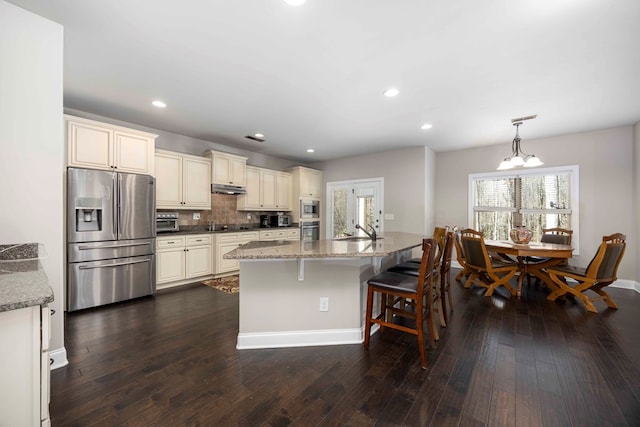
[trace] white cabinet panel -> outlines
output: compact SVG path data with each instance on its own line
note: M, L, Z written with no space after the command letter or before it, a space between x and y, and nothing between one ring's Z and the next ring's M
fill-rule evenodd
M165 284L205 276L212 274L212 264L213 260L212 249L212 239L210 234L198 234L194 235L186 235L162 237L156 239L157 252L156 250L156 278L157 284Z
M211 166L210 161L205 158L177 153L163 150L157 150L155 155L156 169L156 207L162 209L211 209L211 202L210 172Z
M242 186L246 185L245 175L246 167L246 157L210 150L206 155L212 159L212 164L211 183L216 184Z
M154 175L154 156L155 140L157 135L69 115L65 115L67 137L67 161L69 166L144 174Z
M290 211L291 177L288 173L250 166L246 166L247 183L246 188L246 194L237 196L237 210L243 210L276 211Z

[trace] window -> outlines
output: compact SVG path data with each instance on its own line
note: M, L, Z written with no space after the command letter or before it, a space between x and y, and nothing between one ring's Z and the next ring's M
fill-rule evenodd
M579 173L577 165L575 166L529 170L486 173L486 174L469 174L469 223L471 227L482 232L487 239L498 240L508 240L510 230L517 225L522 225L533 231L533 241L540 241L543 228L561 227L573 230L573 246L578 249L578 205Z

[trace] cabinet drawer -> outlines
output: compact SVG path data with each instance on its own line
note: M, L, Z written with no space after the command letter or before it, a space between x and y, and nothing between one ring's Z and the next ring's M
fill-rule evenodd
M228 234L220 234L216 235L216 240L217 244L224 243L226 243L237 242L238 240L239 233L232 233Z
M175 247L184 246L186 241L185 236L175 236L173 237L162 237L156 239L156 244L158 249Z
M274 232L272 231L260 231L259 234L259 240L270 240L274 239Z
M279 231L274 231L274 239L285 239L287 236L287 231L285 230L281 230Z
M290 237L299 237L300 235L300 230L298 229L291 229L287 230L287 236Z
M243 232L245 233L240 233L239 237L239 241L243 243L245 243L251 241L257 241L260 239L259 234L259 232Z
M211 235L207 234L203 234L201 235L187 236L186 241L186 245L189 246L207 245L211 244Z

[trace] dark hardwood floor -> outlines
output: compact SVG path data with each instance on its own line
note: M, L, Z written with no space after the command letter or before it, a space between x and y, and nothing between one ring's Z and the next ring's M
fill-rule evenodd
M238 294L231 295L197 284L132 301L66 315L66 344L70 365L52 372L51 403L53 426L185 426L319 426L379 426L396 425L419 426L639 426L640 418L640 295L631 290L609 289L620 310L608 310L602 302L597 304L600 314L590 314L570 298L563 303L547 302L544 291L530 286L521 300L482 296L482 290L467 290L452 280L455 308L447 328L441 328L438 348L428 350L429 370L421 370L415 337L393 331L373 336L369 353L360 345L236 351L235 347L238 321Z

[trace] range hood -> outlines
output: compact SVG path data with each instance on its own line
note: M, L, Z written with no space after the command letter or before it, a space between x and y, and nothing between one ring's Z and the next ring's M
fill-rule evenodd
M211 193L232 194L246 194L246 188L241 186L228 185L222 184L211 184Z

